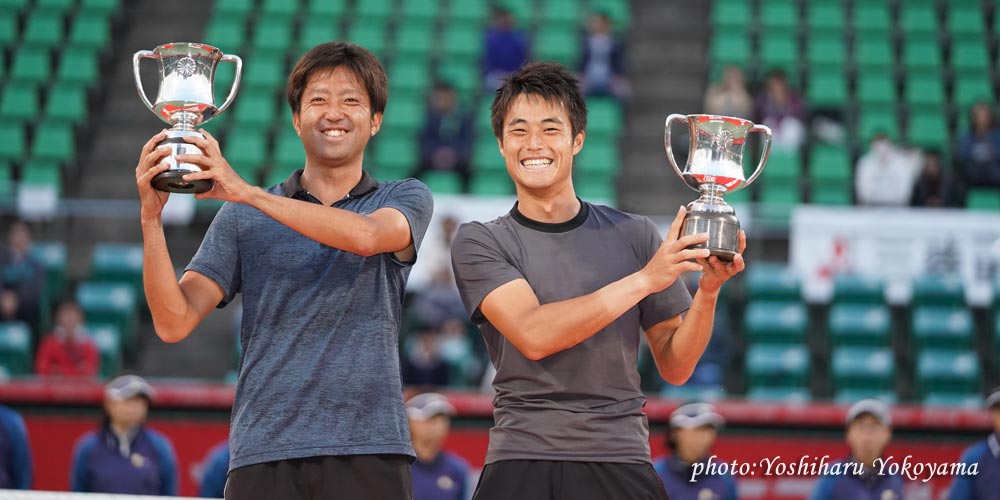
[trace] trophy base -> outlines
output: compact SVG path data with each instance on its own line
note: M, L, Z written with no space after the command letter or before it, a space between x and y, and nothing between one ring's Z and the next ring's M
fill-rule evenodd
M151 182L154 188L161 191L176 193L194 194L201 193L211 190L214 184L213 180L206 180L184 181L183 176L194 172L187 170L167 170L155 176Z
M691 211L687 215L683 224L681 236L704 233L709 234L709 239L707 243L695 245L688 248L708 248L711 255L716 257L725 262L731 262L739 252L739 241L738 236L740 228L739 221L735 215L726 213Z

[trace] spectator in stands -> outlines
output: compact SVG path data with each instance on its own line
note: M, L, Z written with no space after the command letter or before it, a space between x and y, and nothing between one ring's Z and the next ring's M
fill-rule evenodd
M223 498L224 494L228 471L230 454L228 440L225 440L212 448L207 454L202 463L202 471L199 489L199 496L206 498Z
M797 151L805 137L805 107L801 98L790 86L785 73L780 69L774 69L767 75L763 87L756 100L756 122L770 127L772 131L772 147L776 150Z
M911 205L917 207L955 207L959 206L957 191L954 178L949 171L942 167L940 151L935 150L929 150L924 153L923 168L915 183L911 196Z
M0 489L15 489L26 490L31 488L32 478L32 461L29 442L24 420L18 413L3 405L0 405Z
M821 476L811 496L811 500L854 500L862 498L887 499L902 499L903 476L890 474L879 468L876 462L884 456L884 452L891 438L891 416L886 404L876 399L865 399L856 403L848 410L847 417L846 441L850 449L849 456L830 465L829 473Z
M711 114L738 117L748 119L752 118L754 102L747 89L742 69L734 65L724 67L722 81L711 84L706 91L704 102L704 112Z
M464 190L468 190L470 171L470 162L473 138L473 125L471 115L459 107L459 100L454 88L447 84L441 83L436 85L431 95L427 113L420 136L420 164L413 176L418 178L423 172L435 171L454 172L461 177Z
M4 321L17 320L23 321L30 325L33 332L37 333L40 314L40 305L45 283L45 270L43 264L31 255L32 238L30 228L25 221L15 221L9 227L6 247L0 251L0 269L2 269L2 292L0 292L0 315Z
M626 101L631 95L631 85L626 73L625 43L615 36L612 19L605 13L597 13L590 16L587 23L587 32L583 39L580 68L581 80L584 96L598 95L611 96L620 101Z
M1000 187L1000 130L995 126L993 110L987 102L978 102L970 109L970 129L961 137L957 150L957 160L962 170L965 182L970 186L977 187Z
M100 357L95 343L83 327L83 313L77 303L70 299L60 304L56 314L56 324L54 330L44 338L38 349L36 361L36 371L38 375L76 377L95 377L99 371Z
M700 500L706 498L721 500L737 500L736 483L734 477L728 474L724 475L710 473L698 474L694 464L703 464L708 461L719 430L724 424L724 418L717 413L711 404L700 402L692 402L679 407L670 415L667 444L672 454L654 461L654 468L664 484L671 500Z
M975 444L964 451L959 462L970 465L978 463L978 475L956 475L949 490L949 500L990 500L995 499L1000 491L1000 386L996 386L985 400L985 405L990 415L992 421L993 431L986 439Z
M417 322L412 339L405 343L405 348L401 358L402 381L406 385L419 386L423 385L434 386L447 386L450 380L450 367L440 353L440 343L441 337L438 325L427 323Z
M412 473L414 486L413 500L466 500L468 496L468 483L469 465L460 457L444 449L444 444L450 429L450 418L455 415L455 409L443 395L435 393L421 393L409 399L405 405L417 458L412 465Z
M150 403L154 397L154 390L143 378L133 375L125 375L114 379L106 385L104 409L105 414L99 429L88 433L79 439L75 447L71 472L71 490L77 492L90 492L147 495L173 496L177 494L178 484L178 465L172 445L166 437L145 425Z
M858 160L855 175L855 190L858 204L873 206L895 206L900 207L909 205L915 181L921 169L922 154L916 149L906 149L896 145L883 133L877 133L872 139L869 151Z
M405 284L433 211L433 199L426 185L414 179L379 183L361 165L368 142L380 129L388 97L388 82L383 66L371 52L351 43L336 41L317 45L300 58L289 75L286 91L293 124L305 150L305 163L283 182L264 190L244 181L223 156L213 136L184 138L206 154L177 156L205 169L185 176L185 180L214 180L213 189L199 196L225 201L179 282L167 249L162 217L167 194L153 190L149 180L164 169L165 150L155 148L164 135L154 136L144 147L136 170L144 244L143 280L157 334L166 342L183 341L210 312L242 295L241 350L230 437L230 468L226 494L229 499L287 498L308 487L317 498L407 498L411 496L410 461L414 454L407 426L400 377L398 337Z
M528 38L521 30L516 27L516 21L512 13L504 8L498 7L493 10L490 26L485 35L485 47L483 59L486 91L493 92L508 75L528 62L530 47Z

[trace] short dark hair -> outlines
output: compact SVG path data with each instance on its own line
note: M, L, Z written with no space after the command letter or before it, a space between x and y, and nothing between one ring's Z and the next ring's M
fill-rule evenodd
M317 71L331 70L342 66L352 71L364 86L371 104L371 115L384 112L388 96L388 85L385 70L374 54L360 46L346 42L336 41L317 45L299 59L288 78L286 91L287 99L293 113L297 113L300 108L302 95L310 77Z
M574 137L586 129L587 115L587 107L580 90L580 83L576 76L561 64L552 62L537 62L527 64L509 76L497 91L491 107L491 120L494 133L497 138L502 138L503 122L515 99L521 95L537 95L548 101L562 105L569 116Z

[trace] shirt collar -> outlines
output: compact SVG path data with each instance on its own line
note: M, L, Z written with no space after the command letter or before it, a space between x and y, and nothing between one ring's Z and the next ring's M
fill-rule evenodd
M301 186L301 176L304 169L297 169L282 183L281 188L283 193L286 197L300 199L316 199ZM378 187L378 182L363 168L361 177L358 183L348 194L346 198L354 198L362 196L374 190Z

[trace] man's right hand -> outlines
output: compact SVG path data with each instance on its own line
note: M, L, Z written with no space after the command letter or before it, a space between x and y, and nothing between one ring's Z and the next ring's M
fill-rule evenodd
M170 165L162 160L170 154L170 148L165 146L159 148L155 145L166 138L166 131L164 130L154 136L143 146L138 164L135 171L137 184L141 205L141 215L142 219L159 217L170 194L157 190L151 184L153 177L168 169Z
M678 238L686 215L686 210L681 206L670 228L666 237L653 257L640 272L645 276L650 288L650 293L657 293L667 288L674 283L681 274L687 271L699 271L703 269L700 264L691 260L696 259L707 259L711 252L707 249L686 249L690 246L707 242L709 237L707 233L694 234Z

